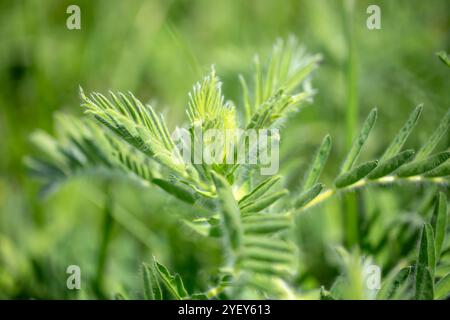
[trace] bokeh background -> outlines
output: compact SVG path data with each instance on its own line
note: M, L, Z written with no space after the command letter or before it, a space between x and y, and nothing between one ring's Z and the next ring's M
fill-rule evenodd
M52 192L44 194L40 191L42 185L27 174L22 158L35 152L30 146L29 136L36 128L52 132L54 112L81 115L79 85L86 91L130 91L165 114L171 128L186 121L187 94L194 83L202 78L213 63L222 80L226 97L240 104L238 74L251 74L253 54L266 57L276 39L295 35L309 52L322 52L323 62L314 75L313 84L318 92L310 106L290 119L282 136L282 171L290 188L294 191L313 151L327 132L333 137L333 149L324 180L329 183L336 174L340 162L358 126L371 108L378 107L379 115L377 126L365 149L363 159L379 156L414 106L423 102L425 110L415 132L408 142L409 146L416 147L423 143L449 107L450 72L434 54L438 51L450 49L450 2L446 0L350 1L299 0L199 1L175 0L164 1L106 0L92 1L18 0L0 2L0 298L111 298L118 290L131 297L141 297L139 265L154 255L183 277L189 290L203 290L211 278L221 260L217 244L203 242L185 230L179 222L179 216L188 215L190 210L155 188L145 189L120 179L111 183L116 215L106 257L99 257L104 213L110 200L105 194L105 184L98 177L82 176L68 181ZM358 221L347 222L346 212L357 209L357 217L372 209L383 212L378 228L385 231L392 219L406 213L420 215L420 200L434 192L430 187L404 186L365 190L356 196L365 200L358 208L345 208L343 199L338 197L298 219L295 234L301 252L298 285L305 292L331 283L339 268L328 252L332 245L342 244L348 248L357 247L364 253ZM402 248L379 249L367 252L387 271L405 255ZM71 264L80 265L82 272L82 291L71 291L66 288L66 267ZM381 7L382 30L367 30L367 6L375 3ZM66 9L71 3L81 7L81 30L68 30ZM412 220L412 228L416 231L417 221Z

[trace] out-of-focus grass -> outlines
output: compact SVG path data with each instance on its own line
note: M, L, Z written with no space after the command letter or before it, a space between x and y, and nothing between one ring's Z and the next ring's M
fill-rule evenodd
M138 288L138 265L153 254L182 274L190 288L203 288L208 275L208 269L217 266L219 258L215 245L198 244L177 222L177 217L189 211L157 191L119 184L111 186L115 203L121 207L112 229L102 288L95 288L104 206L102 184L81 178L69 183L46 199L37 197L38 184L27 176L22 163L23 156L32 152L27 141L28 135L36 128L51 130L53 112L57 110L80 114L78 85L90 91L129 90L164 112L170 126L183 121L188 92L192 84L203 76L213 63L225 84L225 95L239 103L239 86L235 73L250 73L249 62L254 52L267 53L275 38L295 34L311 52L322 52L324 60L312 83L319 90L313 104L288 122L282 138L282 166L292 189L304 171L308 156L326 133L333 135L333 150L330 163L338 163L346 151L348 129L373 107L378 106L380 117L373 139L368 141L366 156L370 157L386 145L414 105L424 103L427 116L420 121L418 133L407 142L414 147L422 143L448 107L450 80L448 71L434 53L449 49L450 7L448 1L355 1L353 12L353 46L349 46L346 31L349 17L344 10L347 1L167 1L48 1L25 0L0 3L0 153L0 298L87 298L110 297L115 290ZM329 283L336 273L336 265L328 255L328 249L348 237L338 198L298 218L298 240L302 253L300 284L306 289ZM373 211L373 202L379 202L386 222L399 212L418 210L408 200L414 195L424 195L432 191L416 188L395 190L396 198L384 190L367 190L358 196L358 215ZM83 290L77 295L65 289L65 268L71 264L81 265L83 272ZM382 12L382 31L366 29L366 9L369 4L379 4ZM66 30L66 6L77 3L81 8L82 30ZM355 53L354 69L349 80L350 47ZM332 177L338 167L329 167L324 177ZM378 258L388 264L390 259L381 253ZM351 78L358 93L349 91ZM349 105L358 105L350 115Z

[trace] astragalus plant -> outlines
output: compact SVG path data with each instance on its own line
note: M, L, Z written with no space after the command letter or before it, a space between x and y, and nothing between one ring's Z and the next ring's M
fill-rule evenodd
M416 107L379 158L361 163L357 160L377 120L377 110L373 109L367 117L341 165L333 183L327 186L321 182L320 177L332 149L332 138L326 134L316 153L310 155L311 163L308 171L298 181L298 188L290 193L284 186L284 178L278 175L265 176L260 173L261 163L194 163L183 158L179 142L175 140L164 119L152 106L143 103L131 93L87 94L80 89L83 108L87 116L82 118L58 114L57 119L57 138L42 132L33 133L32 142L40 151L39 155L27 158L27 163L32 173L46 181L46 188L51 188L75 175L98 174L107 180L123 174L144 185L156 185L166 193L191 206L196 213L196 217L180 221L205 242L219 240L222 245L223 263L204 292L186 292L181 275L172 273L156 259L143 263L143 286L146 299L159 299L271 298L280 299L322 298L327 299L356 298L424 298L429 299L446 297L450 292L450 275L438 276L435 272L443 253L447 226L446 194L450 176L450 150L435 151L441 138L446 135L450 122L450 110L418 151L403 148L423 110L422 104ZM436 198L433 219L424 224L418 254L409 252L405 257L407 266L384 279L381 288L367 289L365 270L370 261L354 250L337 249L341 260L342 272L332 287L305 292L296 283L302 272L297 267L299 256L293 237L295 217L337 194L378 185L388 184L423 184L441 189ZM252 79L239 78L242 89L242 102L224 100L220 81L214 69L200 82L195 85L189 96L186 131L195 143L194 133L211 129L224 130L279 129L282 143L284 120L312 100L316 93L311 87L311 76L321 60L320 55L310 55L300 48L294 38L276 43L267 64L261 64L259 58L254 59L254 75ZM369 230L374 221L367 221L364 227ZM208 140L202 147L208 147Z

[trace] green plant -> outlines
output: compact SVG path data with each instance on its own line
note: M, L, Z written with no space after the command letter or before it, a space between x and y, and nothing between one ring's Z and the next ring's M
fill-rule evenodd
M99 93L86 94L80 89L83 109L90 117L80 119L63 115L57 115L57 139L40 131L32 135L33 144L40 150L39 156L30 157L26 160L31 173L46 180L45 192L75 175L96 173L111 180L116 175L124 175L144 185L154 184L181 201L195 208L197 217L182 222L206 241L220 241L223 249L223 262L210 289L203 293L187 292L179 275L172 275L167 268L155 260L149 265L143 264L143 280L145 297L152 299L171 298L240 298L244 297L293 299L308 297L296 287L298 251L290 236L295 219L301 213L337 194L379 185L416 183L444 188L448 187L450 171L450 150L432 154L450 126L450 109L435 131L416 153L413 149L401 150L416 124L423 109L422 105L417 106L379 159L358 163L358 159L377 119L377 109L371 111L354 140L332 185L328 187L319 181L331 151L331 137L326 135L314 156L298 192L290 192L281 186L283 181L281 176L262 177L259 173L259 165L223 164L195 164L184 161L162 115L158 115L150 105L145 105L132 94L111 93L109 98ZM201 83L196 84L189 96L187 129L193 139L195 130L263 129L280 128L290 114L298 111L315 95L310 86L310 77L320 60L320 55L305 55L293 38L285 43L280 41L275 45L269 63L263 67L257 57L254 64L255 71L252 83L240 76L243 94L242 108L223 98L220 82L213 68ZM424 225L416 267L403 269L379 294L379 298L410 297L411 288L403 289L403 283L410 283L411 275L415 275L414 298L442 298L449 294L447 274L435 285L435 268L446 232L447 209L445 196L442 192L437 200L433 224ZM344 268L342 275L330 291L321 290L321 298L366 298L362 285L361 275L363 268L358 252L349 253L339 249Z

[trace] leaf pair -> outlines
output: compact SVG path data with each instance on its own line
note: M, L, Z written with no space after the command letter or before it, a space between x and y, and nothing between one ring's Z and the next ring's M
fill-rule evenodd
M441 152L430 156L433 150L435 149L439 142L448 130L450 126L450 108L441 121L439 125L424 145L420 149L415 157L413 162L407 164L398 170L398 176L403 177L409 177L424 174L429 174L429 176L444 176L449 174L448 162L446 167L440 168L450 157L450 152L448 151Z
M247 194L239 200L239 207L242 214L250 214L259 212L267 208L273 204L278 200L284 196L288 194L288 190L284 189L274 192L269 192L280 179L280 176L273 176L264 180L259 184L252 190Z

